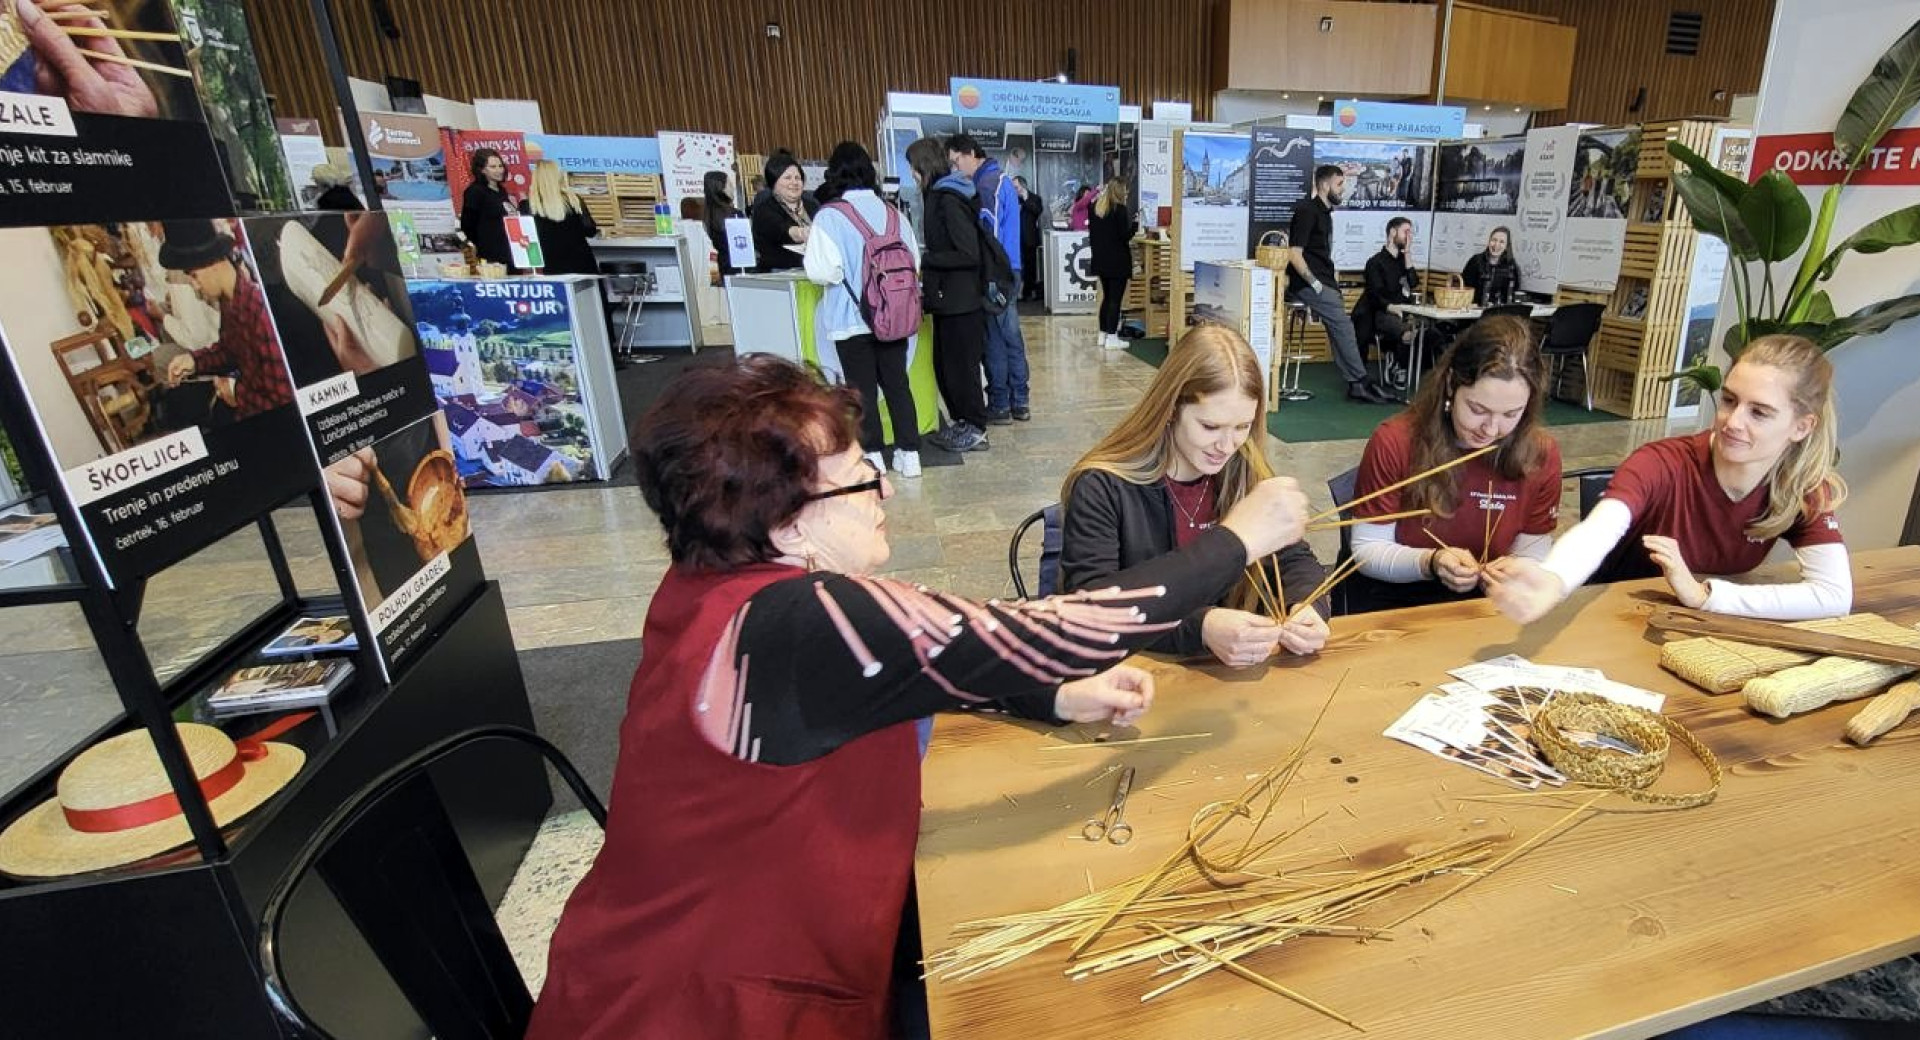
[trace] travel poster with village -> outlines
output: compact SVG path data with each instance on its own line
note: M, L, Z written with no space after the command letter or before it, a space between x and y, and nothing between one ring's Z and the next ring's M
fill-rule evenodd
M604 479L603 462L595 457L581 395L565 285L553 281L516 279L504 281L429 280L409 285L422 350L436 397L447 420L460 475L467 488L524 486Z

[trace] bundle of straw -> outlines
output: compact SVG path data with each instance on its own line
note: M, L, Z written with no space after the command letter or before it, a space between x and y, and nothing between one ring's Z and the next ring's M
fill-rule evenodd
M1817 660L1818 654L1754 645L1717 637L1700 637L1667 642L1661 649L1660 666L1710 693L1727 693L1742 689L1752 679ZM1920 633L1875 614L1862 612L1844 617L1792 623L1791 627L1817 632L1906 645L1920 645Z

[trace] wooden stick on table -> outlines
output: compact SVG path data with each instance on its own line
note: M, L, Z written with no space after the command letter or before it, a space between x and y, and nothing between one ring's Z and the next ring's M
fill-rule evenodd
M1361 1032L1366 1030L1351 1019L1303 995L1242 966L1235 961L1182 937L1152 922L1142 922L1141 927L1152 931L1216 963L1227 971L1270 991L1343 1023Z
M1501 445L1497 442L1473 452L1463 455L1456 459L1412 475L1399 481L1308 518L1309 524L1352 509L1360 504L1458 466L1470 460L1496 450Z
M1772 622L1697 611L1676 607L1661 607L1648 616L1648 627L1691 635L1715 636L1751 644L1920 668L1920 649L1866 639L1807 631Z

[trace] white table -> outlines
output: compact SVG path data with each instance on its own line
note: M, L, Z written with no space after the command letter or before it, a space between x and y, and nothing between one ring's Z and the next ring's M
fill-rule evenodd
M1410 400L1418 386L1426 358L1425 337L1429 326L1441 322L1459 322L1469 324L1479 319L1487 308L1475 306L1447 309L1425 304L1395 304L1388 307L1390 313L1410 319L1417 319L1416 334L1409 363L1407 396ZM1558 310L1557 305L1535 303L1529 316L1534 319L1548 318Z

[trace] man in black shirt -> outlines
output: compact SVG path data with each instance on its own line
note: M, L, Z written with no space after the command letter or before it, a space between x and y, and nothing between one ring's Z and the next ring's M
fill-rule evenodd
M1387 224L1387 241L1381 250L1368 260L1364 270L1365 289L1352 314L1357 336L1364 342L1376 340L1396 358L1404 355L1404 344L1411 340L1403 319L1389 310L1390 306L1412 304L1417 277L1409 261L1409 253L1413 232L1412 221L1403 217L1395 217Z
M1288 274L1288 298L1305 307L1324 324L1335 364L1348 385L1348 399L1372 403L1397 403L1393 397L1369 379L1352 322L1345 309L1331 255L1333 228L1331 209L1340 203L1345 177L1338 166L1322 165L1315 169L1313 197L1296 207L1290 225L1290 256Z

